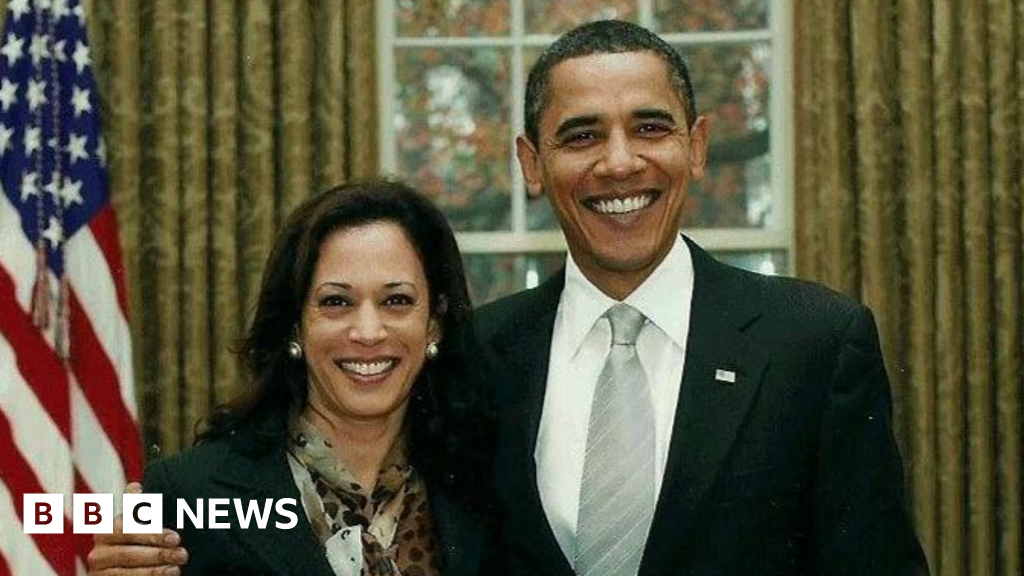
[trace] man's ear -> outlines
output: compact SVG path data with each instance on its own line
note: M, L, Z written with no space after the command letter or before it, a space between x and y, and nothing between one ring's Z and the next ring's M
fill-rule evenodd
M695 121L693 126L690 130L690 174L691 178L698 179L704 175L707 158L708 121L706 117L702 116L698 116Z
M524 134L519 134L516 139L516 150L517 156L527 189L528 195L533 198L540 197L543 193L541 177L540 159L538 151L536 147Z

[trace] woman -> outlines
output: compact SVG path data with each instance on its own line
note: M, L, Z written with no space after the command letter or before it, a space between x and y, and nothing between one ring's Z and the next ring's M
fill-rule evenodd
M233 506L228 505L231 530L196 529L186 515L180 538L190 557L183 574L458 575L477 572L485 539L487 421L480 378L475 375L470 303L455 239L442 214L425 199L403 184L380 180L337 187L306 202L290 216L277 236L267 263L255 315L240 351L253 379L243 396L214 410L201 431L196 448L150 465L143 480L147 492L164 494L164 523L172 525L178 499L241 498L243 510L254 500L261 508L266 498L297 500L298 524L288 531L273 526L288 519L271 516L267 529L238 529Z

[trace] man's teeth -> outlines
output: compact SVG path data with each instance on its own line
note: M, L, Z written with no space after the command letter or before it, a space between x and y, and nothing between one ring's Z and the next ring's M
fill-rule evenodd
M627 198L625 200L617 198L612 200L606 200L598 201L593 203L594 208L597 212L605 214L623 214L639 210L648 206L652 200L652 195L646 195L635 196Z
M350 371L363 376L371 376L380 374L391 368L394 363L393 359L374 362L343 362L341 365L344 370Z

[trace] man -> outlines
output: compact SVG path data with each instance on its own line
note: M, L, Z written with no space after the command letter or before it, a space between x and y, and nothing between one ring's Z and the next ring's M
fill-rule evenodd
M639 574L820 574L881 575L926 574L927 568L903 504L901 464L890 427L890 395L872 317L867 309L821 287L794 280L759 276L720 264L677 232L690 180L704 174L708 122L696 114L687 68L674 49L645 29L623 22L596 22L566 33L541 56L531 71L526 92L526 134L517 139L518 156L530 193L547 194L570 248L565 271L537 288L497 302L480 310L483 338L495 350L498 403L502 416L496 482L506 511L503 573L532 574ZM629 409L630 419L653 422L653 448L638 424L604 416L629 399L616 401L603 391L611 358L621 343L642 368L626 378L634 396L648 394L649 416L642 402ZM610 313L622 302L644 317L638 336L620 343ZM630 441L602 445L597 425L613 427ZM613 476L616 487L599 486ZM615 472L624 463L632 472Z
M688 73L678 53L652 33L633 24L611 21L586 24L564 35L544 53L531 71L526 93L526 133L517 139L518 156L530 193L549 197L570 247L565 271L536 288L480 309L481 336L492 352L501 425L495 480L505 513L495 574L608 576L793 574L878 575L928 574L926 565L903 504L901 464L890 428L890 395L872 317L868 309L820 287L794 280L760 276L722 265L677 232L690 180L703 176L708 126L696 113ZM169 547L121 555L119 564L164 563L175 552ZM112 549L97 554L107 567Z

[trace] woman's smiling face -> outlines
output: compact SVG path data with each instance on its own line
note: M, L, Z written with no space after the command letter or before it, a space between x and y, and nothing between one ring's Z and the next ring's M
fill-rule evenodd
M299 333L308 370L310 407L325 417L353 422L392 420L401 422L415 381L423 367L427 342L440 340L440 328L431 315L429 286L418 254L401 227L395 223L382 221L334 231L323 241L303 308Z

